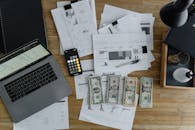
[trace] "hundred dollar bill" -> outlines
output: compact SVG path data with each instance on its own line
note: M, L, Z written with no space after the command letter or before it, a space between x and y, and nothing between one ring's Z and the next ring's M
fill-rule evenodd
M139 103L140 107L145 108L152 108L153 102L153 79L148 77L142 77L140 80L140 96Z
M128 106L134 106L136 104L136 100L137 86L137 78L135 77L125 77L124 81L123 96L123 105Z
M89 82L89 96L88 94L89 98L89 105L95 104L99 104L103 103L103 95L102 90L101 77L99 76L89 76L88 80Z
M120 88L121 76L115 75L112 75L108 76L108 83L106 91L106 103L109 103L118 104L119 100L119 94Z

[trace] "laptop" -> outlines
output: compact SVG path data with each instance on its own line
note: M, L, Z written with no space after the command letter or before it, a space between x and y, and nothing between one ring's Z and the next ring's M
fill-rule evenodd
M47 43L45 27L42 8L41 0L0 0L0 51L4 53L4 54L8 53L25 44L35 39L39 39L44 47L47 47Z
M14 122L18 122L41 110L46 107L63 98L71 94L71 90L66 81L60 69L51 53L46 49L42 46L39 40L35 40L31 42L8 54L0 59L0 95L4 104L6 107L11 117Z

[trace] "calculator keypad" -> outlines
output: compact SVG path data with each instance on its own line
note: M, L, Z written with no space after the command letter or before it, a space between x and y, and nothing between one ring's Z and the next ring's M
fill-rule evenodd
M71 56L69 60L67 60L67 63L71 74L74 74L82 72L81 71L81 66L79 60L80 59L76 56Z
M80 60L77 49L75 48L69 50L65 50L64 55L65 53L65 57L67 64L67 66L70 76L75 76L81 74L82 74L82 70L80 62Z

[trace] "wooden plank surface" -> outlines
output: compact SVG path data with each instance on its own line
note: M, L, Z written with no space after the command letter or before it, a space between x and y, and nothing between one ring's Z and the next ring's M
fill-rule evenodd
M195 96L195 90L183 90L167 89L160 87L161 48L162 40L162 33L168 30L168 29L161 21L159 17L159 11L162 6L171 0L96 0L97 19L99 24L100 19L100 15L103 9L105 3L136 11L143 12L151 12L156 18L154 28L154 49L153 53L156 59L152 64L151 70L132 73L131 75L139 77L142 76L150 76L154 78L154 84L153 109L142 109L138 107L136 113L134 123L133 130L195 130L195 102L194 104ZM69 108L70 130L113 130L110 128L101 126L89 123L86 123L78 120L80 110L82 102L81 100L76 100L74 82L73 78L68 76L67 70L65 69L64 60L63 56L59 56L59 39L57 35L55 27L50 12L50 10L56 7L57 0L42 0L43 6L43 10L44 16L46 23L47 32L49 44L49 48L54 55L61 68L63 72L65 77L72 88L73 92L69 99ZM13 125L7 112L0 99L0 130L12 130ZM81 58L84 59L92 58L92 56Z

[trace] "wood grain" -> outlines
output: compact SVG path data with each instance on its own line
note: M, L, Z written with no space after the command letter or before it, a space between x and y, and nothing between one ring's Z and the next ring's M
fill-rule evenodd
M161 59L161 55L162 33L168 30L168 29L161 21L159 17L159 11L162 6L171 0L96 0L97 20L99 23L100 19L100 15L103 9L105 3L136 11L143 12L153 13L156 18L154 26L154 49L153 53L156 59L152 64L152 68L147 71L135 72L130 75L139 77L142 76L149 76L154 78L154 84L153 109L142 109L138 107L136 113L134 123L133 130L195 130L195 102L194 104L195 96L195 90L183 90L167 89L160 87L160 77ZM114 130L107 127L84 122L78 120L80 110L82 102L81 100L76 100L74 82L73 78L68 76L67 70L65 69L64 60L63 56L59 56L59 40L50 12L50 10L56 7L57 0L42 0L44 17L46 22L47 34L48 36L49 48L54 55L58 62L65 77L73 90L73 94L69 98L69 109L70 129L73 130ZM12 130L12 122L1 100L0 101L0 130ZM89 56L81 59L93 58Z

